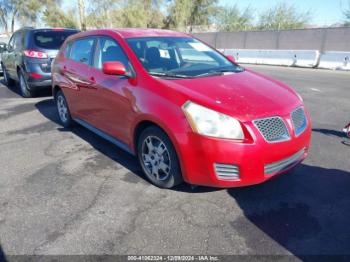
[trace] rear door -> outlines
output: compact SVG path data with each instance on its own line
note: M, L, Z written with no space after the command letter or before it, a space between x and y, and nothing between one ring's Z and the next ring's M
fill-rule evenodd
M73 115L93 125L92 121L94 113L91 109L91 105L94 104L88 91L95 88L94 83L90 77L91 75L91 70L93 51L95 43L95 37L85 37L72 41L70 44L69 54L67 54L67 59L61 64L61 71L64 76L70 83L70 88L66 90L69 102L72 106Z

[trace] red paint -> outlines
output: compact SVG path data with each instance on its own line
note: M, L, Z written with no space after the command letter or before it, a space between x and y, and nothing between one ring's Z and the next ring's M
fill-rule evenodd
M120 62L107 62L103 64L103 73L107 74L108 75L124 75L126 74L126 70L124 65Z
M149 75L126 42L125 38L132 37L155 36L175 36L184 37L189 35L163 30L155 30L121 29L119 30L98 30L80 33L69 37L66 42L84 36L92 36L99 35L113 37L123 49L134 69L136 76L127 78L104 74L103 71L65 58L62 51L67 44L64 44L54 62L52 75L53 79L53 86L59 86L63 91L67 99L73 117L81 119L111 135L128 145L132 152L136 151L134 137L136 128L144 121L149 121L159 126L166 132L173 143L179 158L183 176L185 181L192 184L222 187L231 187L258 184L278 174L268 177L264 176L264 165L272 163L289 157L305 147L307 151L300 161L306 157L310 145L311 131L310 119L306 109L308 124L307 128L300 136L296 137L291 123L290 113L296 108L304 105L294 90L280 82L249 70L241 73L190 79L169 80L153 77ZM239 120L246 138L242 141L206 137L193 132L181 107L189 100L208 108L230 116ZM273 116L279 116L284 118L291 136L290 141L275 143L267 143L253 124L253 120ZM239 181L224 181L217 178L214 172L214 163L234 164L239 166L241 178Z

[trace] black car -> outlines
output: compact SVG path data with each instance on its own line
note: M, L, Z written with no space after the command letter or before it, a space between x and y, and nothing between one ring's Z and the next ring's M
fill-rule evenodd
M1 55L1 65L4 77L5 84L10 85L14 80L19 82L20 92L23 97L32 97L35 93L35 91L46 88L51 89L51 63L63 43L67 37L80 31L73 29L51 28L45 29L23 28L15 32L10 39L8 44L5 48Z

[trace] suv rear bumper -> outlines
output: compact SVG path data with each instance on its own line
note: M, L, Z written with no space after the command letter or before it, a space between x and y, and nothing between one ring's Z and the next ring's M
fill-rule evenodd
M51 89L51 78L49 79L42 79L38 80L38 79L29 78L27 79L28 87L31 90L38 90L47 89Z
M51 89L51 69L49 64L50 62L49 60L45 61L36 60L32 59L28 59L25 63L25 76L28 86L29 90L34 90ZM43 71L43 64L48 66L47 70Z

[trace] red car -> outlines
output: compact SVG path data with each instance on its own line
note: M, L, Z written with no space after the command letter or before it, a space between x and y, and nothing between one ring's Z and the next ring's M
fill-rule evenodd
M69 37L65 42L53 63L53 93L62 125L68 127L76 122L138 157L141 166L148 179L159 187L170 188L184 181L192 184L219 187L231 187L251 185L263 182L290 169L305 159L309 149L311 133L310 119L301 97L291 88L282 83L244 68L234 63L233 58L228 57L189 35L172 31L147 29L118 29L114 30L98 30L79 33Z

